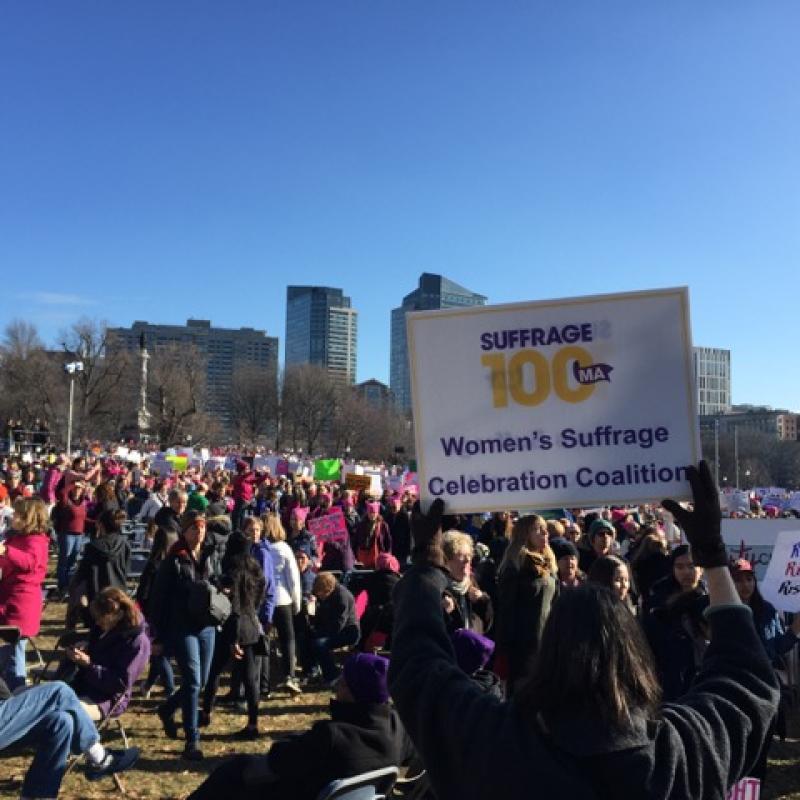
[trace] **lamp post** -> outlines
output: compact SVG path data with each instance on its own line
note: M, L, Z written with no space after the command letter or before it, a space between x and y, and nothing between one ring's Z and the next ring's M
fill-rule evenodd
M66 447L67 456L71 455L71 445L72 437L73 415L74 387L75 374L83 371L84 365L82 361L67 362L64 366L64 370L70 377L68 416Z

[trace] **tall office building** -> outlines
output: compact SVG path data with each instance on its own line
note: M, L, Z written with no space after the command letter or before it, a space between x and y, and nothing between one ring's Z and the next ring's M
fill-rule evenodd
M312 286L287 286L285 365L309 363L324 366L334 376L350 384L355 382L357 368L357 311L351 307L351 299L343 294L341 289Z
M693 347L693 365L698 415L709 415L730 412L731 404L731 387L730 350L704 347Z
M487 297L477 294L442 276L428 273L424 273L420 276L418 288L404 297L401 306L392 310L391 321L390 385L398 408L402 410L410 410L412 404L410 386L410 372L406 331L406 313L412 311L428 310L485 305Z
M160 325L136 320L130 328L113 328L109 330L112 347L120 347L133 351L139 349L142 333L151 356L159 346L175 343L194 345L207 360L206 406L204 410L221 424L226 430L230 430L232 423L230 399L234 372L241 367L264 369L269 375L277 376L278 356L278 337L268 337L265 331L251 328L231 329L212 327L209 320L189 319L185 325Z

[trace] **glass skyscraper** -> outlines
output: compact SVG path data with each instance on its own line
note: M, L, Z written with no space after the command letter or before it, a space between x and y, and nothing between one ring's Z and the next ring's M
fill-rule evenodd
M424 273L420 276L418 288L404 297L401 306L392 310L391 321L390 385L398 408L404 410L411 410L410 373L406 332L406 313L412 311L428 310L485 305L487 298L471 291L440 275Z
M731 410L731 351L726 349L703 347L693 347L693 364L697 401L698 415L704 415L725 413Z
M351 299L343 294L342 289L316 286L287 286L285 365L309 363L325 366L333 376L351 384L355 382L357 365L357 313L351 306Z

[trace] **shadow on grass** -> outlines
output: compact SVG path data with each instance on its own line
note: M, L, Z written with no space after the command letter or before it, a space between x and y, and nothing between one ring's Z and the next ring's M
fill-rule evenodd
M312 703L314 704L280 705L270 705L264 706L262 703L262 715L268 718L275 715L290 714L311 714L322 713L328 710L328 705L324 703Z
M156 755L149 757L142 753L134 769L151 774L181 774L188 773L195 774L201 778L211 772L222 763L230 759L234 754L207 755L202 761L192 762L182 759L177 753L174 758L168 759L160 758Z

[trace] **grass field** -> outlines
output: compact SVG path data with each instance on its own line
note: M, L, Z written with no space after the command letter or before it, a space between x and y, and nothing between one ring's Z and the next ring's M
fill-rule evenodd
M312 722L325 716L330 693L317 693L294 696L278 693L262 704L260 724L265 736L255 742L240 742L232 736L245 725L246 717L232 707L220 704L216 708L211 728L203 733L202 748L206 756L205 762L191 764L180 759L183 741L170 741L165 736L154 710L164 697L158 687L149 701L136 696L124 717L124 723L131 741L142 750L142 756L136 768L122 777L129 798L184 798L225 758L236 753L262 753L267 751L273 739L282 735L306 730ZM762 793L762 800L800 800L800 714L796 709L790 720L789 739L784 743L775 740L771 753L768 781ZM92 784L83 779L80 766L64 780L60 798L109 798L119 795L111 778ZM0 753L0 798L19 798L22 779L31 756L4 758ZM64 604L51 603L46 607L42 633L36 640L46 657L63 628ZM120 745L114 728L103 740L111 746Z

